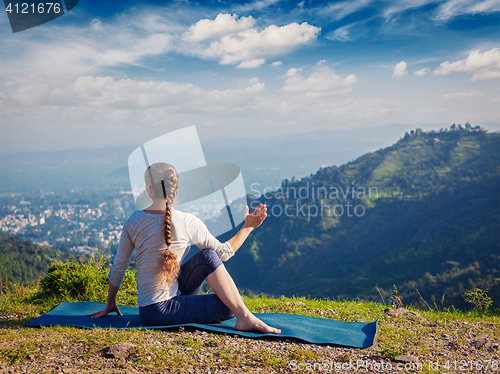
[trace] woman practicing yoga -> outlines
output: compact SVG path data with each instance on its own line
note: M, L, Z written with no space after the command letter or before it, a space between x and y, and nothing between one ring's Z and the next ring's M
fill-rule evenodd
M149 208L134 212L124 226L118 250L108 275L109 284L106 309L91 314L92 318L102 317L111 312L121 314L115 298L122 282L134 248L136 249L138 301L140 317L145 325L162 325L188 323L205 323L237 317L236 330L280 334L280 330L267 325L252 314L245 305L233 280L222 263L232 257L248 236L251 231L261 225L266 216L266 207L260 204L251 215L246 206L245 223L240 231L232 238L224 243L220 243L207 229L200 219L191 214L178 211L173 208L179 182L177 172L172 165L165 163L155 163L147 168L145 174L146 190L153 203ZM191 241L202 250L182 265L180 264L189 251ZM205 277L215 294L198 295Z

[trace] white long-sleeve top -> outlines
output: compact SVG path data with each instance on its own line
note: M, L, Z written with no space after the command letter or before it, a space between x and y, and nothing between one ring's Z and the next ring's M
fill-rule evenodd
M178 295L178 283L177 278L170 286L161 281L162 266L164 251L166 247L164 232L164 214L152 214L140 210L132 214L125 224L122 232L117 253L109 272L108 278L110 283L119 288L122 283L134 248L136 249L136 274L138 294L138 305L142 307L169 299ZM171 232L172 237L170 248L176 255L180 264L189 251L191 242L201 249L213 249L222 261L226 261L235 254L229 242L222 243L213 236L202 221L194 215L172 209Z

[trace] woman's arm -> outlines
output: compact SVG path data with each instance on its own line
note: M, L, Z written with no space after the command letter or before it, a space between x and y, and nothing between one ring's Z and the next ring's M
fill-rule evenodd
M192 243L202 250L210 248L214 250L222 261L226 261L231 258L244 242L250 233L254 229L261 225L267 214L267 207L261 203L252 214L248 214L248 206L246 207L245 216L245 223L239 232L232 238L223 244L209 232L205 224L198 218L192 214L188 215L189 220L187 223L186 229L189 234L189 238Z
M99 311L97 312L91 313L91 318L97 318L102 317L110 313L111 312L115 312L119 315L122 315L117 304L116 299L117 293L119 289L119 288L114 286L111 282L109 282L108 289L107 304L104 310Z
M245 223L238 233L232 238L227 241L231 246L234 252L238 250L247 238L250 233L256 228L260 226L266 217L267 215L267 207L261 203L254 211L252 214L249 214L249 210L248 206L246 207L245 218Z
M108 290L107 303L105 309L97 312L91 313L91 318L97 318L102 317L113 311L120 315L121 315L116 301L117 293L125 276L125 273L129 263L134 247L126 228L128 224L125 224L121 235L117 253L116 253L114 261L108 274Z

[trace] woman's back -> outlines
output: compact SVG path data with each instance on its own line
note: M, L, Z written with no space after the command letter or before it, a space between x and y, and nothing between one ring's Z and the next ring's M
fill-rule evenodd
M164 228L165 213L156 214L148 213L141 210L131 215L124 227L120 241L119 248L109 274L109 282L118 287L122 283L124 275L134 248L136 249L138 306L145 306L175 297L178 293L178 283L176 278L169 286L162 278L162 265L164 253L166 248ZM171 230L172 239L170 249L177 256L177 261L181 263L189 251L191 242L201 249L213 248L223 261L229 259L234 253L229 243L221 243L211 235L202 221L193 215L172 209Z

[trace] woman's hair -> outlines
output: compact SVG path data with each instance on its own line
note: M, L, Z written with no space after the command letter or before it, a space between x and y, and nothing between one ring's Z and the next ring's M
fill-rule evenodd
M145 172L145 178L146 186L151 188L150 196L153 200L163 196L165 201L166 209L164 225L165 242L167 246L164 252L164 259L162 265L163 271L162 276L162 280L164 280L169 284L180 275L180 266L175 255L170 249L172 234L171 220L172 216L171 208L173 205L177 192L179 181L177 172L173 166L167 163L156 163L149 166Z

